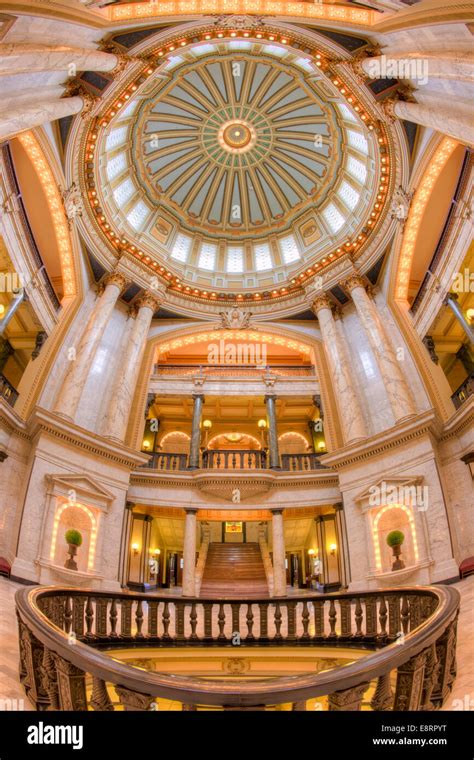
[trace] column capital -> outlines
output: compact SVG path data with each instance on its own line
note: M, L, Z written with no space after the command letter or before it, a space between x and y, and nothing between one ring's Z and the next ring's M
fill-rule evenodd
M137 299L136 304L137 308L140 310L143 308L147 308L151 309L153 313L157 310L162 302L159 297L150 291L146 291Z
M120 272L116 271L112 271L104 277L103 282L105 287L110 284L116 285L122 291L125 286L127 282L126 277Z
M317 296L316 296L311 305L311 308L316 315L323 309L327 309L332 310L332 302L327 294L323 293Z
M339 283L342 287L350 293L356 288L361 287L365 289L366 285L366 281L362 276L356 273L349 275L349 276Z
M273 507L269 508L269 510L272 514L273 515L282 515L284 511L284 507Z
M205 398L204 394L200 393L193 393L192 396L193 400L197 400L199 399L204 401L205 399Z
M277 399L277 395L274 393L266 393L264 397L264 401L267 402L267 399L275 400Z
M196 515L199 509L200 508L193 506L185 506L183 508L186 514Z

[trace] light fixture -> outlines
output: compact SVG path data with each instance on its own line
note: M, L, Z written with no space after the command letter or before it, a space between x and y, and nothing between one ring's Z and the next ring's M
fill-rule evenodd
M139 544L137 543L133 543L131 547L133 552L134 556L137 556L139 552Z
M337 548L337 544L333 543L329 545L329 553L333 556L335 556Z
M267 427L267 423L265 419L260 419L257 424L259 429L263 430L264 429Z
M143 449L145 450L149 450L151 445L149 441L148 440L144 440L142 446Z
M315 550L313 548L309 548L307 554L311 557L315 555Z
M5 306L2 304L0 304L0 316L3 317L5 310Z
M235 443L239 442L242 439L243 435L237 432L232 432L230 433L225 435L224 437L230 442Z
M466 315L467 319L470 323L473 322L474 322L474 308L469 308L468 310L467 308Z
M154 549L153 553L155 556L159 556L161 554L161 550L159 548L155 548L157 549Z
M209 430L212 428L212 421L207 419L205 420L204 420L202 424L204 429Z
M318 444L318 449L319 451L323 451L326 449L326 445L324 440L320 440Z

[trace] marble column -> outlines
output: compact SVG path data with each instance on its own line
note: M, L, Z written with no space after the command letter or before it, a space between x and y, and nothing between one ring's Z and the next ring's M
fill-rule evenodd
M5 43L0 45L0 76L13 75L38 71L63 71L73 77L79 71L96 71L109 72L116 68L119 58L115 55L96 50L79 48L66 45L47 45L27 43ZM70 68L75 66L75 72Z
M469 324L458 302L458 298L457 294L448 293L444 301L445 305L451 309L460 325L472 344L474 344L474 330Z
M394 352L389 338L386 334L376 305L366 292L364 280L361 276L354 274L341 283L351 296L377 362L396 423L415 414L416 410L406 381Z
M198 469L200 465L199 459L201 440L201 427L202 409L204 401L204 394L193 395L194 404L193 409L192 426L189 461L188 469Z
M27 105L0 113L0 141L5 140L14 136L19 133L58 119L79 113L83 109L84 103L84 99L80 96L75 96L71 97L42 102L29 106Z
M274 597L286 596L287 591L286 584L285 549L283 515L283 509L271 509L272 515L272 555L273 565Z
M117 371L118 373L105 418L103 430L105 436L119 441L123 441L126 431L135 388L146 344L149 329L153 315L159 307L160 302L158 298L151 293L146 292L136 303L138 311Z
M312 308L318 319L319 324L334 386L344 442L346 445L367 437L366 426L351 374L349 353L347 345L342 333L338 331L333 317L330 299L324 294L314 300Z
M105 288L102 294L95 304L76 351L75 359L70 361L66 376L61 386L54 410L74 421L85 384L96 353L118 298L125 285L126 280L122 274L115 272L107 276L105 280ZM66 345L63 349L67 351L70 347Z
M267 394L265 399L268 421L269 460L269 465L271 469L281 469L279 456L278 439L276 416L276 395Z
M197 508L190 507L185 509L186 516L185 518L184 537L183 560L183 577L182 596L195 597L195 580L196 558L196 535L197 513Z
M432 104L407 102L399 100L393 102L391 109L393 115L401 119L410 121L435 130L471 147L474 143L474 130L472 112L456 107L455 100L451 106L448 100L443 103L438 101Z

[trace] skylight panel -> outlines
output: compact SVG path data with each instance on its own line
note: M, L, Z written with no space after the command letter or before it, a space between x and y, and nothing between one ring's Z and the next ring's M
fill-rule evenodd
M251 49L252 45L253 44L249 41L245 41L235 40L229 42L228 46L230 50L247 50Z
M304 70L308 72L313 72L314 68L313 65L310 60L303 58L299 57L293 61L293 64Z
M210 243L203 243L201 247L198 264L199 268L211 271L214 270L215 266L217 251L217 245Z
M263 243L254 246L255 260L255 267L257 271L264 271L272 268L272 261L269 246L267 243Z
M337 192L338 195L349 209L352 210L356 207L360 197L360 195L348 182L344 180L341 184Z
M133 208L127 216L127 220L132 227L137 231L143 227L143 225L149 216L150 215L150 211L147 205L143 201L139 201Z
M106 150L112 150L121 145L125 143L126 138L128 130L128 127L124 126L112 130L108 136L106 140Z
M171 258L177 261L184 263L186 262L191 248L192 240L189 236L179 233L176 238L171 252Z
M285 264L289 264L300 259L300 253L298 249L296 241L293 235L289 235L285 237L280 239L279 242L280 248L283 258Z
M174 56L169 59L167 63L164 67L164 69L169 70L176 67L178 65L184 60L181 56Z
M288 53L287 49L278 46L272 45L267 45L263 47L262 52L266 54L272 55L278 57L282 57Z
M332 232L335 233L339 231L344 224L345 220L341 213L333 203L329 203L323 211L323 215Z
M242 273L244 264L244 251L243 247L229 247L227 251L227 255L226 270L229 273Z
M368 153L368 144L366 138L361 133L351 130L347 130L347 134L349 145L359 151L367 155Z
M348 121L355 122L353 123L357 122L357 120L355 116L348 106L344 103L337 103L337 106L341 114L342 118Z
M131 179L127 178L119 185L114 189L113 194L116 203L119 208L124 206L128 202L135 192L135 187Z
M356 179L361 183L365 183L367 176L367 170L365 165L360 161L359 161L352 156L349 156L346 167L349 174Z
M132 100L120 113L120 118L127 118L131 116L135 111L138 105L138 100Z
M106 169L107 177L110 182L127 169L126 153L122 152L107 162Z
M198 46L193 49L193 52L195 56L202 56L214 53L216 49L214 45L204 44L205 45Z

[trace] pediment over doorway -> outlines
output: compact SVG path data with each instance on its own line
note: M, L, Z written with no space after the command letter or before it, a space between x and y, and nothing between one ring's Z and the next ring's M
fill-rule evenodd
M45 479L52 494L58 496L62 496L69 499L72 491L76 493L77 499L81 501L85 501L90 505L99 507L103 509L107 510L115 498L114 494L104 487L96 480L85 473L81 474L60 473L58 474L46 474Z

